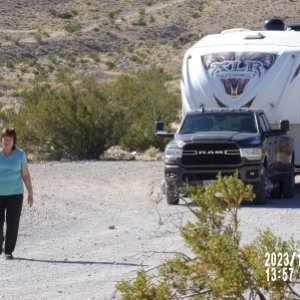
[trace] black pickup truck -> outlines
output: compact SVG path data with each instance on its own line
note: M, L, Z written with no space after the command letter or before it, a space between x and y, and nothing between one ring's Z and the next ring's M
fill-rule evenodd
M219 171L223 175L231 175L237 170L242 181L248 184L252 184L256 197L254 201L258 204L265 204L268 197L279 198L292 198L294 194L294 149L293 139L288 135L289 127L289 121L285 120L281 122L280 129L272 129L264 112L260 110L238 109L202 109L188 112L182 121L176 133L164 131L162 122L156 122L156 132L157 136L173 137L173 140L168 143L165 149L165 180L164 187L168 204L178 204L181 193L185 192L186 185L203 185L215 179Z

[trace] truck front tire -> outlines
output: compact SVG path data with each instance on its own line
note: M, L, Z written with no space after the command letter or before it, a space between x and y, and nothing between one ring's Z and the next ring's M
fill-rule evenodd
M267 182L266 169L264 166L263 170L263 174L261 175L261 179L259 183L258 182L254 190L256 195L256 199L255 197L254 202L256 205L262 205L266 204L267 200L267 195L266 190Z
M179 202L179 192L178 192L176 187L172 185L167 185L166 189L166 193L167 203L170 205L177 205Z

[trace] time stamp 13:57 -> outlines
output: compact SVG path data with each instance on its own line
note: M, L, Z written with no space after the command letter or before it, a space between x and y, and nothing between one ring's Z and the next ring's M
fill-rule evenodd
M292 282L294 274L294 268L295 264L300 266L300 253L296 252L289 253L287 252L265 252L265 261L266 273L267 281L273 282L279 280Z

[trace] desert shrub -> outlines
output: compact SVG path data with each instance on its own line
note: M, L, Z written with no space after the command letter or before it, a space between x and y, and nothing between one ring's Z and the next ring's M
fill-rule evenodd
M73 16L73 14L69 12L61 12L63 13L59 13L58 16L59 18L66 19L71 19Z
M59 88L55 88L42 84L38 84L24 94L24 102L15 121L19 130L19 135L23 144L27 144L27 149L34 148L34 146L39 146L40 151L49 152L53 159L59 159L63 156L73 159L86 159L97 158L105 149L109 143L107 139L111 134L110 120L114 115L110 108L99 87L90 78L84 80L78 85L67 84Z
M81 25L77 23L66 23L64 26L65 31L70 32L68 33L73 33L80 30L81 29Z
M16 115L15 109L11 107L6 109L2 103L0 103L0 121L1 129L5 127L12 127L13 122Z
M111 69L115 68L116 65L113 61L109 60L110 61L106 61L105 64L108 66L109 70L113 70Z
M4 40L11 43L16 45L20 45L20 42L21 38L19 37L17 37L10 35L6 36L4 36Z
M19 140L28 151L36 151L47 154L52 159L59 159L65 157L72 159L92 159L97 158L107 149L113 145L121 144L125 149L144 150L152 146L162 149L166 141L154 135L154 121L163 120L167 123L173 121L177 114L178 104L177 97L168 91L164 84L170 77L163 72L155 69L138 72L132 75L122 76L115 81L99 84L95 77L86 77L79 81L72 78L67 69L61 71L57 76L58 85L54 87L46 83L47 79L39 76L31 88L25 91L22 96L24 100L18 112L11 119L18 132Z
M96 62L100 62L101 61L98 53L92 53L88 56Z
M141 9L139 12L139 16L137 20L132 22L132 25L139 26L146 26L147 24L145 18L145 9Z
M193 12L192 15L192 17L196 19L201 17L201 15L197 12Z
M38 33L34 35L34 37L37 42L37 43L41 43L43 40L42 35L39 33Z
M105 87L105 92L111 103L115 103L117 107L114 109L120 111L119 116L121 120L116 120L117 129L120 138L119 142L122 147L127 150L145 150L152 146L163 150L166 140L155 136L154 127L154 121L163 120L167 125L176 120L180 106L179 98L173 93L169 91L165 84L171 79L170 75L158 69L140 70L131 76L121 76L116 82L109 84Z
M153 1L149 1L151 0L147 1L144 3L148 6L152 6L153 5Z
M110 19L114 19L119 13L120 15L121 10L119 9L120 10L110 11L108 14L108 15Z
M132 25L137 26L146 26L147 24L145 18L144 20L144 16L140 16L137 20L132 22Z
M134 299L133 295L142 295L141 299L148 299L144 296L152 293L156 296L151 299L244 299L273 299L277 300L284 299L300 299L294 288L300 276L299 257L292 260L293 255L299 251L300 244L292 239L286 241L272 233L270 229L258 233L258 237L248 244L241 244L241 234L239 230L239 222L238 215L239 207L242 201L254 198L252 186L243 184L236 173L232 176L218 176L217 182L211 184L204 190L200 187L191 195L197 207L189 207L195 217L195 221L190 221L182 228L181 234L193 254L178 253L172 258L163 262L156 273L148 273L144 270L138 272L136 279L129 282L124 280L117 284L117 289L120 293L121 300ZM284 270L283 263L278 261L273 267L282 271L280 275L286 274L286 279L278 278L272 280L267 274L266 253L286 254L289 259ZM156 297L157 291L164 291L163 298Z
M155 18L155 17L151 15L149 19L150 21L150 23L154 23L156 19Z
M156 285L149 281L144 270L138 271L136 280L132 284L128 282L124 281L118 284L118 289L122 292L123 296L122 300L135 300L139 299L148 300L170 300L170 289L162 282Z
M76 10L67 11L63 11L61 12L54 9L49 9L50 14L55 17L65 19L70 19L79 14L78 13Z
M143 62L143 60L139 57L136 55L132 55L130 58L132 61L137 63L142 64Z

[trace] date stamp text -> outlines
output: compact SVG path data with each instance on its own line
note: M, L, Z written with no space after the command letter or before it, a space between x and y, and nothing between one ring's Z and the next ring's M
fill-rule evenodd
M287 281L292 282L294 274L294 269L295 265L300 266L300 252L294 252L290 253L286 252L282 253L283 252L265 252L265 260L266 274L267 280L272 282L280 280L287 282Z

